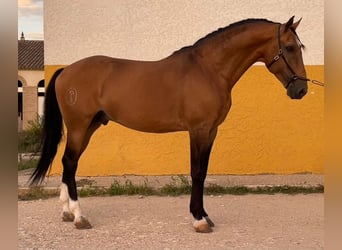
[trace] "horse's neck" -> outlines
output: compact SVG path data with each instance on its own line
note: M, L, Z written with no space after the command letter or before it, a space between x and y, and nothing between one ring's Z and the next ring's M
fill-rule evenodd
M204 43L198 47L198 52L204 64L223 80L226 90L230 91L231 89L247 69L257 61L264 61L263 52L266 48L267 40L268 42L273 34L273 37L276 33L272 34L273 28L269 26L264 25L261 27L270 27L269 32L265 32L265 29L261 28L253 30L253 26L241 32L237 33L232 36L231 34L222 34L211 41Z

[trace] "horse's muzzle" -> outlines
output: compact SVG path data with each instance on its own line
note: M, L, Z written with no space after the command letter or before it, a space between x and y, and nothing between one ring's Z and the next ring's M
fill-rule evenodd
M306 95L307 91L307 82L305 81L297 81L290 83L287 88L287 95L292 99L301 99Z

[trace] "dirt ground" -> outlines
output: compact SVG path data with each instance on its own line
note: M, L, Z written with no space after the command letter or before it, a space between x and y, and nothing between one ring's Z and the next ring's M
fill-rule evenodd
M134 196L98 197L81 198L81 206L84 213L94 227L89 230L76 230L71 222L61 222L61 205L58 198L32 201L18 201L18 249L140 249L267 249L324 249L324 243L324 198L323 194L297 195L275 194L277 195L249 195L239 196L233 195L211 196L204 196L205 208L216 225L213 232L209 234L200 234L193 231L192 224L193 220L189 210L189 196L169 197L150 196L146 197Z

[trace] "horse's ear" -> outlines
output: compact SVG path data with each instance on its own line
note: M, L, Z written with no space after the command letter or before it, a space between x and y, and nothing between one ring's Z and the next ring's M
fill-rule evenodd
M290 27L295 30L296 30L296 29L301 21L302 19L301 17L297 22L293 23L294 24Z
M293 25L294 17L296 16L292 16L285 25L285 31L286 31Z

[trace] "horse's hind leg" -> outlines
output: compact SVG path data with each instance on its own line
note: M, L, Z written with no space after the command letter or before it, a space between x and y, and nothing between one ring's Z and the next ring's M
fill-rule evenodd
M77 195L77 189L75 177L76 172L79 158L87 146L91 136L98 127L102 124L106 124L108 121L104 116L98 113L94 118L88 127L89 128L79 127L74 130L68 131L67 142L66 148L62 160L64 169L63 173L61 189L60 198L63 204L63 208L62 217L63 221L74 221L76 228L81 229L86 229L91 228L91 225L86 218L82 214Z
M66 148L62 159L63 167L62 183L61 188L60 199L63 204L63 212L62 217L64 221L69 221L73 220L76 227L82 229L91 228L91 226L87 219L82 215L81 209L78 200L77 193L77 189L75 177L76 172L79 158L81 154L82 143L84 136L79 130L77 131L68 131L67 142Z

